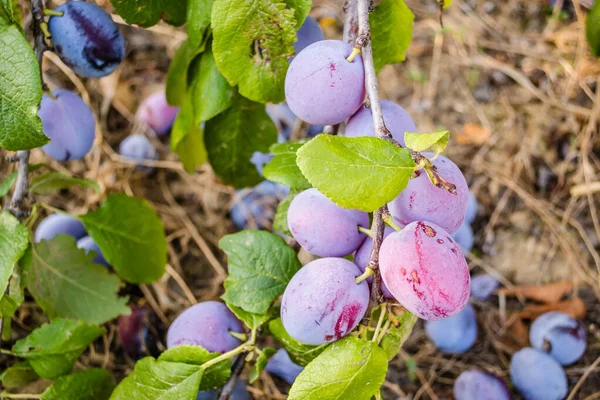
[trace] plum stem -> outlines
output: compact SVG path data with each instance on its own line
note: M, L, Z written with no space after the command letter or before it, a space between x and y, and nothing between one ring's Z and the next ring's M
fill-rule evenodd
M378 343L378 336L387 312L387 307L386 302L379 306L381 308L380 313L380 314L372 339L373 342Z
M383 216L383 220L385 224L386 224L398 232L402 230L402 228L395 223L392 216L389 214Z
M359 276L355 278L356 285L357 284L359 284L370 277L374 274L374 270L368 267L366 267L365 271Z
M364 233L368 236L372 238L373 238L373 235L371 230L367 228L360 226L358 226L358 231Z
M229 331L229 334L234 337L240 340L241 341L247 341L248 338L246 334L245 333L241 333L233 331Z
M60 17L64 16L64 12L62 12L50 9L44 9L43 12L44 15L49 16L56 16Z
M40 394L13 394L5 391L1 393L1 397L3 398L12 399L40 399L42 398Z
M361 54L361 49L358 47L354 47L351 53L346 59L349 62L353 62L357 55Z
M233 390L236 383L244 368L246 360L245 353L239 356L234 362L232 366L231 373L231 377L225 385L220 393L219 400L227 400L231 399Z

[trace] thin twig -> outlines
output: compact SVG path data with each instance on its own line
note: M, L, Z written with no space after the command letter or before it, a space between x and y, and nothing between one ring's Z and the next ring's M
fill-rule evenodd
M222 390L220 395L219 400L228 400L232 398L232 393L236 383L244 368L245 364L245 360L248 353L244 352L239 354L233 364L232 369L231 376L229 380L225 385Z

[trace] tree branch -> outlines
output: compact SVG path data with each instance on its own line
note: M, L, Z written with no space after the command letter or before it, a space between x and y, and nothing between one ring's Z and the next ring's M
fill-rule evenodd
M248 355L248 352L244 352L239 354L233 364L232 368L231 377L225 385L220 393L219 400L227 400L231 399L233 390L238 379L244 369L246 356Z

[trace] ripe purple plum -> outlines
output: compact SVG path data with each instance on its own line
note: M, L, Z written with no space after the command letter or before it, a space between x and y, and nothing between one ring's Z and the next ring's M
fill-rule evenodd
M160 91L150 95L141 102L135 115L136 119L145 123L158 135L163 135L169 132L179 111L179 108L169 105L164 91Z
M45 154L58 161L69 161L81 159L91 150L95 137L95 118L89 106L76 94L64 89L57 89L52 92L52 97L46 93L42 98L38 113L43 125L43 131L52 141L41 148Z
M414 221L421 220L429 221L438 225L451 234L458 230L465 218L469 190L465 179L459 168L450 160L440 154L432 163L436 166L439 175L456 186L456 194L452 194L443 188L439 188L432 184L424 170L417 171L418 176L410 180L407 186L398 197L388 204L390 212L397 224L404 226ZM433 157L434 153L422 153L429 158Z
M369 288L366 280L357 285L354 279L362 273L354 263L341 258L321 258L307 264L296 273L287 286L282 298L281 313L282 322L288 334L298 341L306 344L319 345L337 340L345 336L356 327L365 313L369 302Z
M567 380L566 375L561 365L550 356L542 351L528 347L520 350L513 355L510 365L510 373L511 379L515 387L526 400L563 400L567 393Z
M241 333L243 332L243 327L241 323L227 307L225 304L215 301L205 301L192 306L187 309L176 318L170 326L167 333L167 347L169 348L181 345L199 345L211 352L217 352L224 353L231 350L241 344L240 340L230 334L231 331Z
M465 221L464 221L460 228L452 234L453 239L457 242L462 251L464 255L467 255L471 250L473 246L474 242L474 234L472 229L470 225Z
M468 197L466 207L465 222L471 224L475 219L477 215L478 207L478 202L474 194L470 191L469 190Z
M533 347L539 350L547 352L562 365L569 365L577 361L585 352L587 341L587 335L585 327L581 322L562 312L547 312L536 319L531 326L530 331L530 341Z
M469 370L463 372L457 379L454 385L453 392L455 400L511 400L510 392L505 382L496 376L475 370Z
M356 210L348 210L337 205L322 194L315 187L304 191L297 195L290 204L288 211L288 223L290 231L299 244L312 254L322 257L343 257L357 250L367 236L358 230L358 225L368 229L369 218L367 213Z
M406 110L397 104L391 101L383 100L381 103L382 110L386 125L395 140L405 147L404 136L405 132L417 132L416 125ZM370 136L375 137L375 132L371 108L361 107L349 120L345 132L345 136L350 137Z
M101 8L93 4L81 1L68 1L55 9L55 11L65 13L61 16L51 16L48 23L48 28L51 35L54 49L61 59L66 64L78 75L90 78L97 78L105 76L113 72L123 60L125 53L125 41L117 26L106 12Z
M495 291L499 286L499 282L496 278L491 275L487 274L482 274L471 277L471 296L479 300L484 301L488 299Z
M230 216L233 223L238 229L271 229L278 204L289 194L289 188L285 186L269 181L264 181L253 188L238 190L230 209Z
M161 336L160 327L162 326L158 321L158 317L152 310L147 307L141 307L134 305L131 308L131 314L119 317L118 326L118 333L121 346L128 355L136 360L148 355L157 356L162 352L158 348L159 339Z
M354 263L360 268L361 272L364 272L368 263L370 260L371 253L373 245L373 239L367 236L367 237L363 243L355 253L354 256ZM384 297L387 299L393 300L394 299L392 295L387 287L383 281L381 283L381 291ZM385 238L395 231L392 227L385 227L384 232L384 238ZM372 277L370 277L366 280L370 284L372 281Z
M141 162L148 160L156 160L158 157L157 150L149 139L145 136L141 134L132 134L122 141L119 147L119 154L124 157ZM146 172L151 172L154 167L145 166L140 163L136 168L141 171Z
M245 382L240 379L238 379L235 384L232 391L231 395L230 400L250 400L250 395L246 387ZM196 400L218 400L219 390L212 390L210 391L199 391Z
M298 375L302 372L304 368L294 363L285 349L281 348L269 360L265 368L270 374L278 376L291 385L295 380Z
M285 83L285 93L287 102L293 113L301 119L312 124L321 125L332 125L340 123L350 117L361 105L365 97L364 78L364 69L361 56L357 55L352 62L345 59L352 53L352 46L345 42L336 40L323 40L312 44L299 53L292 61L288 70Z
M85 250L86 254L87 254L91 251L96 254L92 262L108 267L110 266L106 259L104 257L99 247L95 241L89 236L85 236L77 241L77 247Z
M308 46L316 42L320 41L325 40L324 34L319 25L317 21L311 16L307 16L305 20L300 28L297 32L297 41L293 43L296 55Z
M404 227L402 231L390 234L382 243L379 264L383 280L393 296L408 310L425 320L437 320L457 315L467 304L470 291L470 278L468 265L459 247L449 234L440 227L430 222L416 221Z
M81 238L86 235L86 231L82 222L75 218L59 213L50 215L40 222L35 232L35 243L39 242L42 240L50 240L60 234L69 235L75 238L76 240Z
M463 353L470 349L476 341L478 333L478 327L475 310L472 305L468 304L460 313L452 317L434 321L425 321L425 332L429 339L441 350L451 353Z

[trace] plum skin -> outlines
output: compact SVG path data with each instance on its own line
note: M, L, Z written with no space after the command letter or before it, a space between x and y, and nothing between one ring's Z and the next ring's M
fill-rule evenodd
M150 140L145 136L141 134L133 134L124 139L119 146L119 154L124 157L142 162L146 160L156 160L158 156L156 149ZM153 167L138 164L136 168L141 171L146 172L152 172Z
M365 270L367 265L370 260L371 253L373 245L373 239L367 236L362 244L354 254L354 262L359 268L363 273ZM387 287L382 280L380 288L384 298L391 300L395 300ZM390 227L385 227L384 232L384 239L396 230ZM372 281L372 277L368 277L367 282L370 284Z
M464 221L462 225L452 234L452 238L457 242L462 251L465 256L472 250L474 242L474 234L472 229L470 225L465 221Z
M455 400L511 400L510 392L505 382L496 376L475 370L466 370L457 379L454 385L453 392Z
M562 312L547 312L536 319L532 324L530 330L530 341L533 347L539 350L546 352L562 365L569 365L575 362L584 354L587 343L587 334L584 325L579 321Z
M467 304L465 308L455 316L435 321L425 321L425 331L429 339L441 350L452 353L463 353L470 349L476 341L478 333L478 328L475 310L472 305Z
M314 43L304 49L293 59L287 72L285 83L285 94L288 105L294 114L304 121L317 125L332 125L340 123L351 116L361 105L365 97L363 61L359 54L351 63L345 59L352 53L352 46L345 42L334 40L322 40Z
M358 225L368 229L369 218L367 213L356 210L350 210L342 208L330 200L316 189L312 188L299 193L292 201L288 210L288 226L293 236L301 246L313 254L323 257L340 257L345 256L357 250L367 236L358 231Z
M497 279L491 275L487 274L482 274L471 277L471 296L479 300L484 301L488 299L494 292L498 288L499 284Z
M211 352L217 352L224 353L231 350L241 344L240 340L231 335L230 331L241 333L243 332L243 327L241 323L227 307L225 304L215 301L205 301L192 306L183 311L173 322L168 329L167 336L167 347L170 348L180 345L196 345L201 346Z
M510 373L511 379L515 387L523 396L527 400L561 400L567 395L567 379L564 371L560 364L547 354L536 349L530 348L524 348L514 354L511 360L510 367Z
M418 177L410 179L406 188L393 200L388 204L389 210L396 223L403 226L417 220L426 220L438 225L451 234L458 230L465 218L469 192L466 180L458 167L446 157L440 155L431 163L437 167L439 175L456 186L456 194L451 193L442 188L438 188L430 182L426 172L422 170L417 171ZM433 158L434 153L421 153L428 158Z
M95 241L89 236L85 236L77 241L77 247L84 250L87 255L91 250L96 254L93 260L93 262L104 266L109 268L110 265L104 257L99 247Z
M402 231L390 234L381 244L379 264L382 278L394 298L410 311L425 320L437 320L457 315L467 304L470 291L470 277L468 265L459 247L449 234L440 227L430 222L416 221L404 227Z
M56 8L55 11L64 13L64 16L51 16L48 22L48 28L52 37L54 49L61 59L66 64L78 75L90 78L100 78L113 72L123 60L125 53L125 41L117 26L103 9L93 4L80 1L69 1Z
M386 100L381 100L381 106L386 125L395 140L405 147L404 136L405 132L417 132L417 128L411 117L406 110L394 102ZM354 137L367 136L376 137L371 108L361 107L348 121L344 135L348 137Z
M266 367L265 366L266 371L273 375L277 375L289 384L293 384L298 375L302 372L304 368L294 363L285 349L281 348L269 360Z
M139 106L135 116L137 120L142 121L148 125L157 135L163 135L169 132L179 111L179 108L169 105L164 91L160 91L152 94L143 100Z
M297 32L297 40L293 44L296 54L300 53L304 49L308 46L316 42L320 41L325 40L324 34L319 25L317 21L311 16L307 16L305 20L302 25Z
M95 119L92 111L79 95L64 89L57 89L51 92L53 97L45 94L42 98L38 115L42 121L44 134L50 138L51 142L41 147L45 154L57 161L68 161L81 159L91 150L95 137Z
M59 234L63 234L71 236L78 240L86 235L86 231L82 222L77 219L67 215L61 214L51 214L40 222L35 232L34 238L36 243L40 242L42 240L50 240L55 236Z
M288 334L298 341L306 344L317 345L331 342L341 338L350 332L357 326L367 309L369 301L369 288L366 280L357 285L354 278L360 275L360 270L353 262L340 258L321 258L307 264L296 273L287 286L282 298L281 313L282 322Z

